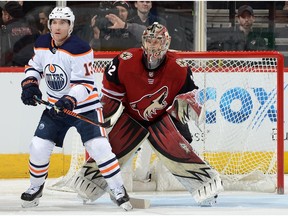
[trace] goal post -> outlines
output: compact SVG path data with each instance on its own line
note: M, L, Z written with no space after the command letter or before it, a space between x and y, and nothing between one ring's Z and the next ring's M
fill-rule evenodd
M272 51L242 52L238 51L224 52L183 52L175 51L178 55L177 63L182 66L189 66L192 70L195 81L199 88L199 100L203 106L205 117L204 123L196 127L194 123L188 123L193 140L191 144L194 150L219 172L224 182L224 188L228 190L251 190L284 193L284 89L288 86L284 86L284 57L280 52ZM165 169L153 154L149 164L134 163L138 155L135 155L132 172L140 166L151 166L152 180L156 182L155 190L178 190L179 186L172 175L167 173ZM102 77L105 68L119 52L94 52L95 61L94 65L96 82L99 92L102 86ZM73 177L77 170L70 170L68 175ZM82 145L75 141L71 145ZM137 191L135 187L127 187ZM127 176L132 179L133 174ZM76 162L71 160L71 164ZM134 181L129 180L130 184Z

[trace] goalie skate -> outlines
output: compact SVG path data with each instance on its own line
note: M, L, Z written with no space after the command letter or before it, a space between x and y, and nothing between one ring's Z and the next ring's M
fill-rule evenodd
M36 187L30 186L28 190L23 193L22 192L21 199L23 200L22 205L23 208L26 208L35 207L39 205L39 198L42 197L42 193L44 186L44 184L43 183L40 187Z

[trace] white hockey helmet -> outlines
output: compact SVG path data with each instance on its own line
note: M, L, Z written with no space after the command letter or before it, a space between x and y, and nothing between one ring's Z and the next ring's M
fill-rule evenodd
M145 63L147 68L151 69L155 69L156 68L162 63L169 48L171 40L171 38L166 27L165 26L158 23L159 22L154 22L153 24L147 27L142 36L142 48L144 52L144 57Z
M51 21L54 19L61 19L68 20L70 23L70 27L68 33L70 37L71 32L72 33L74 25L75 17L72 11L69 7L55 7L49 15L48 26L48 27L51 32Z

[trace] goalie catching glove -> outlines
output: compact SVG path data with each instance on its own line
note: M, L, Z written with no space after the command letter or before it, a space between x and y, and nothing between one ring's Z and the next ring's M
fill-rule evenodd
M174 100L172 104L166 111L172 116L182 123L185 124L190 120L194 120L197 126L198 125L203 121L202 107L198 101L197 102L196 97L198 92L195 88L195 90L182 94L177 95Z

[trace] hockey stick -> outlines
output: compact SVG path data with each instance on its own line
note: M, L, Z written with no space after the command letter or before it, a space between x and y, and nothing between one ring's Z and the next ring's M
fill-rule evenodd
M91 120L91 119L80 114L78 114L65 108L64 109L60 111L62 111L66 114L82 120L89 123L94 125L96 126L103 127L105 128L110 126L110 120L107 121L103 123L97 121ZM54 104L51 103L47 101L41 99L36 96L34 96L34 100L40 104L43 104L52 108L53 106L54 108Z

